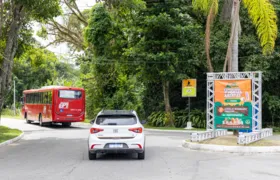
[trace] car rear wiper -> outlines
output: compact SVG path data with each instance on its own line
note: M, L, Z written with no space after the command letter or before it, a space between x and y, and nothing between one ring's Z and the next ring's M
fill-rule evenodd
M108 125L117 125L117 123L108 123Z

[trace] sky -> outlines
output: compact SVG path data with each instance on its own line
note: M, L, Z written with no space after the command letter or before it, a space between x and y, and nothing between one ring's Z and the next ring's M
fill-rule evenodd
M66 43L61 44L56 46L51 46L47 47L47 49L53 52L57 55L60 56L58 55L66 56L70 53L68 48L67 47ZM95 3L95 0L76 0L77 4L80 10L83 11L83 10L91 8ZM45 40L37 36L36 33L39 29L40 31L40 24L36 23L34 23L34 38L40 42L44 47L46 45L51 41ZM60 21L62 21L62 19L60 18L56 18ZM49 39L51 40L51 36Z

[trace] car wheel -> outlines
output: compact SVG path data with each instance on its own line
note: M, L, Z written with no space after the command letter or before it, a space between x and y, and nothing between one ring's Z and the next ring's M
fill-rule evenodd
M70 127L71 125L71 123L62 123L62 126L65 127Z
M88 152L89 161L90 160L95 160L97 158L97 154L95 153Z
M142 159L141 160L145 159L145 151L141 152L143 153L138 153L138 159Z

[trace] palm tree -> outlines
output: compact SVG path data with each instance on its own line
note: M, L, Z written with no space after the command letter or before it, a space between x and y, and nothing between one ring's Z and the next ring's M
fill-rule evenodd
M273 5L271 4L269 0L242 0L243 4L248 11L248 14L253 23L256 28L264 56L272 53L275 45L275 41L277 37L277 31L278 31L276 22L277 18ZM231 25L231 31L224 67L224 71L226 71L227 64L228 66L227 71L232 72L238 72L238 40L240 32L241 27L239 17L240 0L232 0ZM211 24L213 23L214 17L218 11L218 6L219 0L192 0L193 5L194 9L202 11L207 17L205 43L206 56L207 56L208 71L212 72L213 70L209 53L210 47L210 36Z

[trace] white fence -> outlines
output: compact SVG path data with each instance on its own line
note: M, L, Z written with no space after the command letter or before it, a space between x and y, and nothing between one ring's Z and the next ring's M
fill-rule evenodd
M227 130L208 130L210 131L202 132L195 132L191 134L191 141L194 142L198 142L208 139L219 137L219 136L223 136L227 135Z
M271 128L267 128L263 129L259 131L248 133L244 133L239 135L238 140L238 144L248 144L258 141L262 139L273 135L273 129Z

